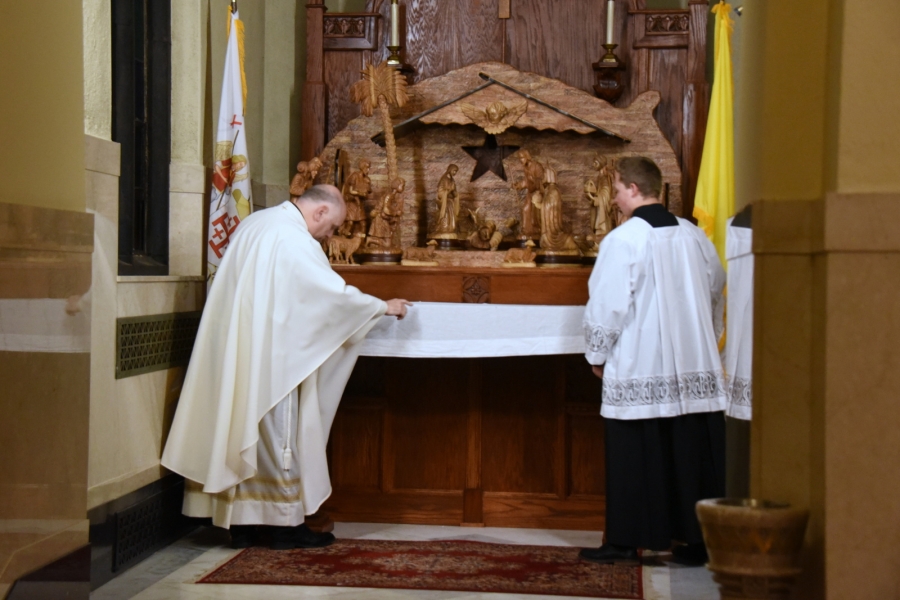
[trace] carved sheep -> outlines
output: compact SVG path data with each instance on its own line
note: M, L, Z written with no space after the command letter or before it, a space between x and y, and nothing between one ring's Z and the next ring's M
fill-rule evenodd
M363 240L361 236L356 236L348 238L334 236L327 243L327 253L332 264L358 264L353 260L353 255L359 248Z
M536 255L532 248L527 247L525 248L512 248L508 250L504 258L504 263L529 263L534 262Z
M414 247L408 247L404 249L402 259L406 261L427 262L435 262L435 256L436 242L432 239L424 248Z

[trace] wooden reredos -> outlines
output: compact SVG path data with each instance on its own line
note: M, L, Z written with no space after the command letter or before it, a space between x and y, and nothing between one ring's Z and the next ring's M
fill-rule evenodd
M569 0L560 3L543 0L420 0L401 4L403 61L413 68L409 83L417 83L474 63L496 61L505 62L519 70L557 79L591 94L595 78L591 65L602 56L606 3L595 0ZM683 215L691 215L708 109L709 85L706 79L706 25L709 8L706 0L692 0L685 10L646 9L644 0L616 0L615 25L618 57L626 64L626 90L615 106L627 107L642 93L653 90L661 94L655 117L679 161L682 174ZM326 143L359 114L359 108L349 100L349 89L366 63L385 61L390 4L381 0L369 0L365 13L327 13L323 0L309 0L307 7L307 74L303 95L302 124L302 151L304 160L321 153ZM502 19L498 16L505 5L510 5L510 18Z

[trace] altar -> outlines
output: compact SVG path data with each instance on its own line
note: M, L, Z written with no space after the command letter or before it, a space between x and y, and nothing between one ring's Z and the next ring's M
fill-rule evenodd
M599 414L600 384L584 361L582 324L588 268L569 275L547 270L538 275L533 287L565 289L570 277L572 305L498 303L498 300L535 297L513 292L518 276L510 273L511 281L486 280L482 285L498 295L469 296L470 300L488 300L492 303L465 301L464 281L483 275L478 269L430 274L445 281L442 287L422 272L416 277L402 276L412 269L401 267L337 268L349 283L369 292L396 279L397 290L416 303L402 322L384 320L368 336L332 429L329 450L333 494L323 509L333 520L557 528L601 528L603 521L603 437Z
M602 239L624 220L612 201L614 164L621 156L650 156L662 169L664 205L677 216L690 215L707 112L705 0L690 0L687 10L649 10L643 0L581 1L547 19L546 3L466 0L456 3L391 3L368 0L365 12L328 14L322 0L308 2L307 80L304 86L302 156L291 191L326 182L342 189L349 217L323 249L346 282L380 298L405 298L415 303L404 322L381 321L371 332L346 389L331 432L328 452L333 493L322 509L333 520L602 530L605 510L604 435L600 410L601 384L585 361L581 321L587 298L587 282ZM595 26L608 21L606 45Z

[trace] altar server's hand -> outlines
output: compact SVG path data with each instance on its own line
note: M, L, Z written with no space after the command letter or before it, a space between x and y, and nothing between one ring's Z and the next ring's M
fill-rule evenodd
M407 313L407 307L413 304L404 299L392 299L387 301L388 308L386 314L389 316L395 316L399 319L403 319Z
M595 376L602 379L603 378L604 366L602 365L592 365L592 370Z

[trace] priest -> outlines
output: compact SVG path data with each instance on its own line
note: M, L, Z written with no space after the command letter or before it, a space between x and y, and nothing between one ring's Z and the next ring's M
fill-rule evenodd
M336 410L366 334L383 314L404 318L409 303L399 299L383 301L349 286L332 270L321 246L345 220L346 208L340 191L333 186L318 185L282 204L250 215L238 226L211 287L161 464L187 478L183 512L190 517L211 517L215 525L231 529L233 546L245 547L255 542L261 524L269 527L272 548L321 547L334 541L333 534L313 532L304 525L305 516L314 513L331 494L325 447Z
M601 414L605 419L605 454L607 481L606 542L597 549L582 549L581 558L602 563L637 562L639 549L668 550L675 541L685 542L672 551L681 562L702 563L706 553L694 505L700 499L724 496L724 413L727 397L717 341L722 331L724 272L713 245L698 227L669 213L659 200L662 186L661 172L654 162L644 157L627 157L617 162L614 184L615 202L628 220L604 237L589 283L589 299L585 315L586 357L596 375L603 379Z

